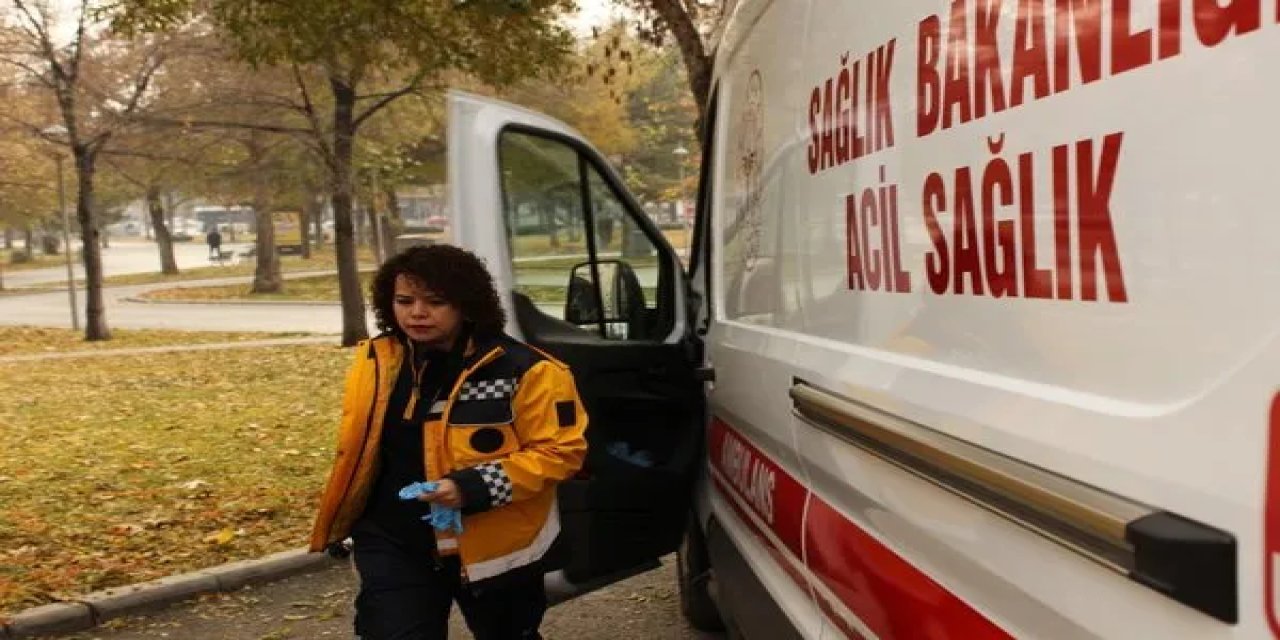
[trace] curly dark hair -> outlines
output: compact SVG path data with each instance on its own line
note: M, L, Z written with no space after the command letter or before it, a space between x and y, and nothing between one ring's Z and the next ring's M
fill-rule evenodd
M471 322L476 336L495 336L503 331L506 319L493 279L482 260L470 251L451 245L442 244L429 246L413 246L392 257L381 266L375 276L371 288L372 301L378 327L384 332L403 336L403 332L396 321L393 305L396 278L402 274L419 282L422 286L459 308L464 321Z

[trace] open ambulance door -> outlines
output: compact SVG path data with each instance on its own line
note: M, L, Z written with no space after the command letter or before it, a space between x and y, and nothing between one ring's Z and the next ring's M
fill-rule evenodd
M656 559L677 550L687 520L695 471L702 458L704 399L697 371L699 349L689 329L686 278L678 255L668 237L684 242L689 233L677 216L646 215L599 153L567 125L506 103L452 91L448 99L448 169L453 241L486 259L508 313L508 332L570 365L590 417L589 452L581 474L560 486L561 536L553 555L563 562L564 576L571 585L602 583L653 566Z

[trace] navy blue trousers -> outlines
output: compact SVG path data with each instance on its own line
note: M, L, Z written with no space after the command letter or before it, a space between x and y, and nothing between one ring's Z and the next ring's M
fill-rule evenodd
M353 558L362 583L356 601L355 633L362 640L446 640L452 604L456 601L475 640L541 640L538 630L547 607L545 592L541 576L535 573L528 578L503 584L501 588L477 590L462 583L459 559L455 556L436 559L424 545L408 545L387 535L375 525L362 521L355 526Z

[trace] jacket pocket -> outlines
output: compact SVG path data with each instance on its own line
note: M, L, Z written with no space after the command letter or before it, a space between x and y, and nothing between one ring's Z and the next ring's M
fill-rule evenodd
M471 467L479 463L504 457L520 448L514 428L511 424L499 424L467 425L450 424L448 428L448 445L457 468Z
M483 462L503 457L518 449L519 444L513 424L515 419L511 398L499 394L481 393L474 390L464 394L449 410L447 429L448 448L456 468L465 468Z

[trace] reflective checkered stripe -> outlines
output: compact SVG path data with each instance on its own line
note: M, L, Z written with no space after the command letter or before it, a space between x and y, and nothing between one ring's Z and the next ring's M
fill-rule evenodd
M514 499L514 485L500 463L492 462L478 465L475 468L479 473L488 491L490 499L490 508L495 508L507 505Z
M463 384L458 398L460 402L480 400L500 400L514 397L518 387L518 381L514 379L497 379L495 380L467 381Z
M559 518L557 501L553 499L546 520L541 529L528 546L508 554L487 560L466 565L465 569L469 580L475 582L501 575L509 571L529 565L542 559L561 531Z

